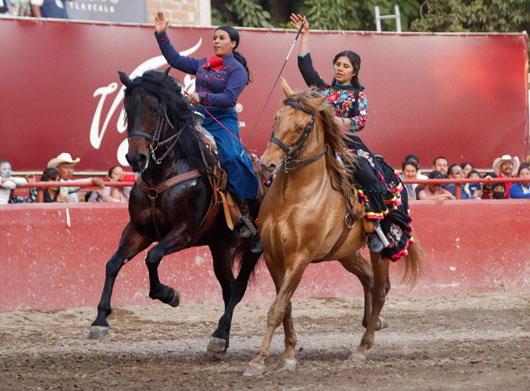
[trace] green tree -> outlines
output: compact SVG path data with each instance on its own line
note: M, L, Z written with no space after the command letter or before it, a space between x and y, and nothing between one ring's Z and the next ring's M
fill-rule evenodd
M530 27L530 1L526 0L425 0L421 6L421 16L411 24L412 31L450 32L520 32Z
M225 24L227 23L244 27L274 27L271 23L271 15L269 11L265 10L259 1L255 0L234 0L230 1L212 1L212 23L216 25Z

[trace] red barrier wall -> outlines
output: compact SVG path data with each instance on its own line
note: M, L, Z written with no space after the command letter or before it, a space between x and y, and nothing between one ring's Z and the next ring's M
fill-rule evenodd
M1 238L2 248L0 258L0 310L38 309L43 310L83 306L96 306L99 300L105 272L105 264L117 247L121 232L128 220L127 209L122 205L82 204L20 204L0 206ZM530 202L523 200L483 200L479 201L451 201L439 205L429 201L414 202L411 207L415 232L427 255L426 273L413 290L398 286L398 265L392 265L392 294L435 295L504 290L530 290ZM184 302L221 303L221 292L212 270L211 260L207 247L186 250L165 258L160 267L161 280L178 289ZM309 266L296 293L298 297L319 296L349 297L362 295L362 289L355 276L345 272L336 261ZM125 266L117 278L112 305L141 305L149 302L147 271L143 262L145 251ZM273 296L273 285L266 269L263 265L258 271L256 283L248 290L245 300L256 302L269 302Z

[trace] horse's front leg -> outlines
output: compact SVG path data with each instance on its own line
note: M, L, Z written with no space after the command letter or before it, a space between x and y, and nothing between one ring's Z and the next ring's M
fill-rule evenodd
M266 263L277 288L277 295L269 310L267 318L267 329L257 357L252 360L244 372L244 376L262 375L265 370L265 360L269 357L271 341L274 333L278 326L283 322L285 333L285 349L278 367L282 369L294 370L296 366L296 358L294 353L294 349L296 342L291 316L291 306L290 301L300 281L310 258L305 254L303 255L299 254L286 258L286 264L289 265L284 271L282 262L277 263L265 253Z
M386 296L390 289L389 268L389 259L381 259L380 254L371 252L370 255L373 271L372 305L372 309L366 329L359 346L356 352L350 356L350 359L355 359L359 361L364 362L366 359L367 350L373 345L375 331L382 327L382 319L380 319L380 314L385 302Z
M108 315L111 313L111 297L115 280L122 266L150 244L150 240L136 230L130 222L125 228L122 235L118 249L107 263L106 268L105 280L101 298L97 308L98 312L96 319L92 324L89 335L89 339L99 339L107 335L109 326L107 320Z
M161 284L158 273L158 268L161 261L164 256L181 250L190 246L191 244L191 236L184 234L182 229L178 228L169 232L159 243L149 250L148 254L145 261L148 269L150 286L149 297L154 300L158 299L159 300L174 307L178 306L180 301L180 295L175 289L167 285Z
M223 297L225 301L225 311L219 320L217 328L211 336L207 349L208 353L215 357L226 351L229 346L229 338L233 312L236 306L241 300L245 294L250 276L255 266L259 259L260 254L255 254L250 251L250 243L243 244L242 263L239 273L235 281L233 281L231 266L235 255L233 247L230 242L221 244L217 243L211 246L212 254L214 261L214 269L223 291ZM237 245L234 241L233 245Z

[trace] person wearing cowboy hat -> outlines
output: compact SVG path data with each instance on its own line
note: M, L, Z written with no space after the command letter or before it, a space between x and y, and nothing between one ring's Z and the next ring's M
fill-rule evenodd
M493 169L498 178L510 178L514 177L514 173L518 171L520 163L518 156L512 157L508 154L495 159L493 163ZM505 198L509 198L510 187L512 183L510 182L505 182L506 189L506 193Z
M48 162L47 167L50 168L56 168L59 172L61 177L60 181L73 183L80 182L85 182L88 180L87 178L83 178L75 180L72 180L73 175L74 165L80 161L80 158L73 159L69 153L60 153L57 157L53 158ZM82 188L80 187L68 187L68 202L79 202L79 196L77 192ZM103 179L94 177L89 179L92 182L93 186L103 187Z

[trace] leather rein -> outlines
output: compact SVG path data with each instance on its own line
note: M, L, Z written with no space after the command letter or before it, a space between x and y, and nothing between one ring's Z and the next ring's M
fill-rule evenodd
M282 162L284 168L284 172L287 173L305 166L318 160L326 154L326 148L320 153L313 157L301 160L296 158L302 151L305 143L311 134L315 126L316 112L305 108L296 102L287 101L284 104L311 115L311 119L305 127L301 135L294 145L290 148L285 145L282 141L274 136L274 131L269 141L277 145L286 153Z
M322 152L311 158L299 160L295 159L301 152L305 143L309 137L316 123L316 112L305 108L297 103L288 101L284 104L311 115L311 119L304 129L302 134L294 145L290 148L285 145L281 140L272 135L269 141L279 146L286 154L282 162L283 162L285 173L295 170L318 160L326 153L326 147ZM332 259L332 257L340 248L345 241L356 222L349 210L348 203L346 202L347 209L341 234L332 247L324 256L311 262L319 262Z
M149 148L153 161L158 165L160 165L164 159L175 145L180 137L184 128L189 122L189 120L184 123L182 127L171 136L160 142L160 138L166 131L169 125L171 129L175 130L174 126L170 120L167 113L167 107L164 102L159 105L157 121L153 135L137 130L131 132L127 131L127 138L129 139L134 136L142 137L150 141ZM163 154L157 158L156 153L158 148L167 144L171 142L171 143Z

